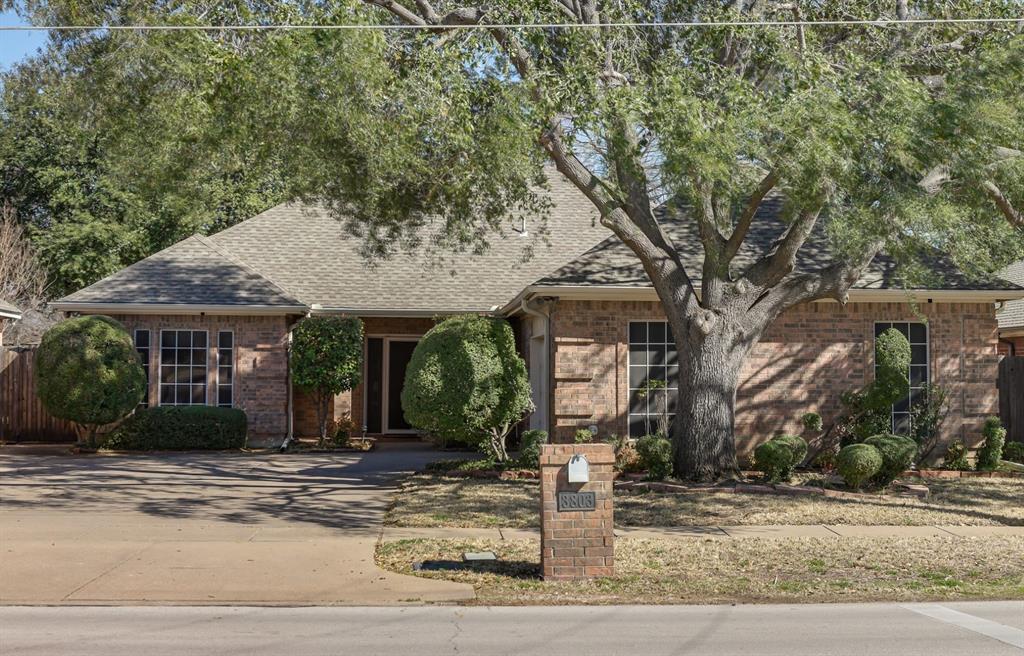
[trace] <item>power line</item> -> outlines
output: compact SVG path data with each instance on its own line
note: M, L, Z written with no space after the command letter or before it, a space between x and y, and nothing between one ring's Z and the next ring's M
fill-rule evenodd
M383 31L396 30L422 30L527 29L594 29L617 28L658 29L690 29L724 27L786 27L869 26L882 27L898 25L955 25L1024 23L1023 16L1016 18L995 17L991 18L929 19L901 19L829 20L730 21L614 22L584 24L578 23L489 23L440 25L395 23L391 24L335 24L321 25L309 24L223 25L26 25L0 26L0 31L92 31L96 30L119 31L251 31L324 30L332 31L365 30Z

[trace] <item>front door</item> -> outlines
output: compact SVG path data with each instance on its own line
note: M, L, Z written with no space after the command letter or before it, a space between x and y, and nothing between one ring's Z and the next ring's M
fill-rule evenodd
M415 431L405 420L401 405L401 394L404 383L406 369L419 338L415 337L368 337L367 341L364 383L365 398L364 413L366 429L369 434L413 433Z

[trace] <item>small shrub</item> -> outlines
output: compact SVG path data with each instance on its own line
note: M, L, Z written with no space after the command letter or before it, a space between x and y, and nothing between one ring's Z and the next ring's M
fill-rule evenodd
M489 470L496 469L500 466L491 458L484 458L473 460L463 460L455 459L434 461L427 464L425 468L427 472L438 473L444 473L452 471L466 471Z
M869 438L863 443L875 447L879 452L882 458L882 466L877 474L873 477L873 482L880 487L888 486L911 465L918 449L917 443L912 438L888 434L879 434Z
M546 444L548 439L547 432L542 430L526 430L521 437L521 444L518 456L516 460L517 467L535 469L539 467L539 459L542 445Z
M673 467L673 451L671 442L667 439L658 435L648 435L637 439L636 447L641 466L647 470L649 478L653 480L663 480L671 475Z
M794 468L800 465L806 457L808 452L808 443L801 437L793 435L784 434L771 439L783 443L790 451L792 456L791 463Z
M934 383L930 383L925 385L916 403L910 407L911 427L911 437L918 445L918 462L926 461L935 449L940 433L939 429L948 411L948 406L947 402L948 394L944 388Z
M806 430L813 432L821 432L823 425L822 417L819 413L813 412L808 412L801 416L801 423Z
M863 483L876 476L883 466L883 459L878 449L871 445L865 444L853 444L842 448L838 454L836 463L838 472L852 489L860 489Z
M594 434L590 430L585 428L582 428L575 431L574 440L576 444L593 443Z
M347 445L349 438L355 437L359 434L360 428L356 422L347 414L336 420L328 421L328 434L335 445L343 446Z
M754 465L757 470L762 472L767 480L771 482L778 482L788 480L792 473L793 452L789 446L775 439L771 439L758 446L754 452Z
M37 394L42 404L52 416L74 422L82 428L89 446L95 446L96 433L101 426L114 423L126 417L144 398L147 380L131 338L123 326L111 317L95 315L67 319L50 328L43 337L35 356L35 379Z
M1002 459L1019 464L1024 464L1024 443L1020 442L1007 442L1004 446Z
M943 468L948 470L961 471L965 471L970 469L970 465L967 456L967 448L963 441L959 440L955 440L948 445L944 457Z
M985 442L978 452L976 466L979 471L993 471L998 468L1003 452L1007 432L998 417L990 416L985 420L982 432Z
M247 430L247 417L241 409L206 406L162 406L150 408L141 408L107 436L104 446L109 449L146 451L151 450L207 450L238 449L245 445Z
M837 458L838 451L834 448L830 447L823 450L816 455L812 461L812 466L826 474L830 474L836 470Z

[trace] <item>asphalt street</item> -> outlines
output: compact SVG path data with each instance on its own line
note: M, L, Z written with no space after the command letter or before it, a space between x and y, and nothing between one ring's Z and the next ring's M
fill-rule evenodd
M790 656L888 655L911 656L1020 656L1024 651L1024 601L929 604L842 604L818 605L538 607L127 607L0 607L0 655L156 656L164 654L271 655L369 654L398 655L470 654L481 656L496 654L642 654L649 656L664 654Z

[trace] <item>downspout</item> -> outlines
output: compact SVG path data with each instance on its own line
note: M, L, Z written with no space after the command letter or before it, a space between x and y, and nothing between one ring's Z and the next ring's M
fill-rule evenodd
M544 407L542 414L545 420L545 428L551 440L553 418L550 412L551 406L551 380L552 376L551 369L551 319L550 312L543 312L531 307L525 296L520 302L520 308L525 314L543 319L543 348L541 362L541 387L539 397ZM545 302L551 299L540 299Z

